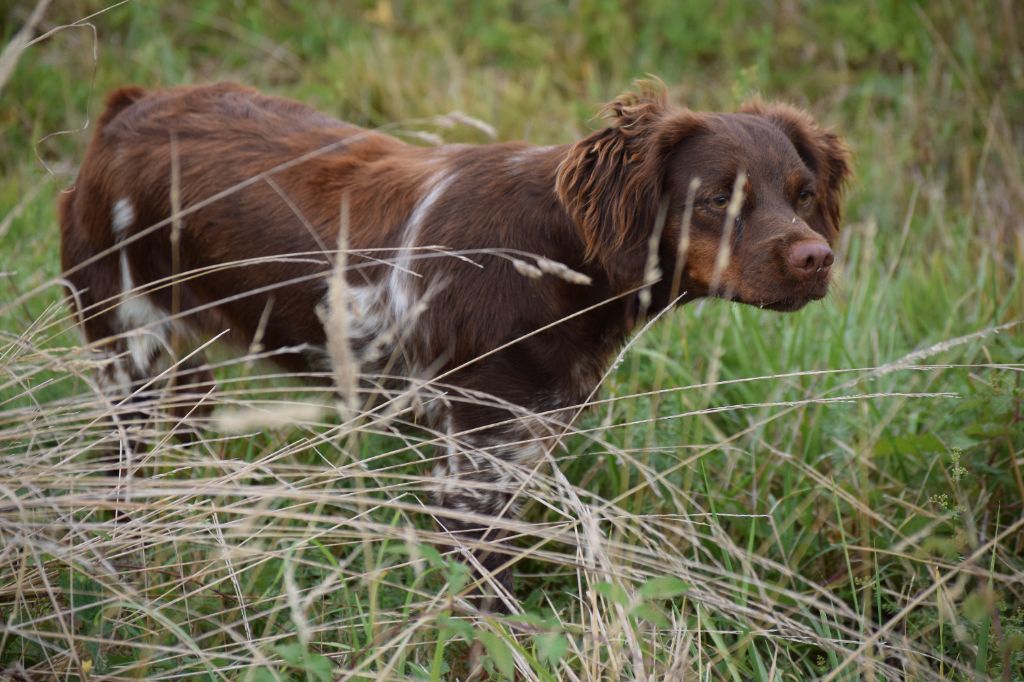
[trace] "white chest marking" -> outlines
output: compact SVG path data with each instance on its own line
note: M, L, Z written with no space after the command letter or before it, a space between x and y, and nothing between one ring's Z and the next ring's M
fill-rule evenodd
M155 355L162 346L169 342L169 325L166 320L166 313L155 305L146 294L137 292L126 251L122 248L119 259L121 282L121 301L117 310L117 317L122 331L126 336L126 344L134 367L143 377L149 372ZM134 207L128 198L121 198L115 202L111 210L112 231L116 241L121 242L136 219Z

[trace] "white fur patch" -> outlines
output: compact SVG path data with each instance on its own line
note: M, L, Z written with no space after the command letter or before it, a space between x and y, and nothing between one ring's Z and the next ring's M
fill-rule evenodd
M379 288L371 286L351 286L347 289L350 319L350 333L353 338L375 338L387 328L387 322L383 317L380 307Z
M413 249L416 245L424 222L433 206L441 197L458 175L439 171L430 180L427 185L430 189L414 208L406 225L396 265L391 271L388 278L388 287L394 319L399 322L407 318L414 306L416 297L411 277L407 272L410 268L413 256Z
M527 170L526 166L534 161L536 157L549 151L554 147L548 146L530 146L513 153L508 156L506 160L509 173L514 176L520 175Z
M169 324L166 320L166 313L155 305L145 293L134 292L135 286L126 256L122 250L120 257L120 263L122 290L122 299L117 311L118 319L123 330L127 333L126 342L133 364L140 373L148 374L154 357L161 347L168 343L169 335Z
M119 239L123 237L128 228L134 224L135 220L135 213L134 208L130 200L126 198L121 198L114 203L111 214L113 234Z
M350 337L355 343L357 358L360 364L371 363L388 356L393 352L398 329L391 319L382 296L382 288L373 286L352 286L347 289L348 298L349 326Z
M99 376L100 386L104 394L121 398L127 396L131 391L131 378L129 374L126 370L122 359L112 359Z

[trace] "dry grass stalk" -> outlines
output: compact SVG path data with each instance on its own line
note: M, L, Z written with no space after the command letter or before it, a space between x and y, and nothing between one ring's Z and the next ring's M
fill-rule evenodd
M359 369L350 344L348 290L346 272L349 226L349 200L346 194L342 200L340 208L340 228L333 272L329 282L326 309L324 313L324 326L327 338L327 348L330 358L336 386L339 393L338 408L343 420L347 422L358 412L358 385Z

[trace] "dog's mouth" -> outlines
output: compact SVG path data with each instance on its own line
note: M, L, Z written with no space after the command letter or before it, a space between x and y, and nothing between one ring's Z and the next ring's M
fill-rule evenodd
M827 293L827 286L821 288L816 287L809 291L803 291L781 298L757 298L735 294L723 297L733 301L757 307L763 309L779 312L795 312L813 301L821 300Z
M801 309L811 302L825 298L829 289L829 279L823 278L815 281L791 283L787 286L770 286L766 288L757 288L741 287L737 290L724 287L711 288L708 295L718 298L778 312L793 312Z
M819 298L806 297L804 298L790 298L758 304L760 308L766 309L778 312L794 312L802 308L810 302Z
M809 289L787 297L759 303L760 307L771 310L781 312L793 312L802 308L811 302L823 299L826 295L828 291L828 286L826 282L823 286L816 286Z

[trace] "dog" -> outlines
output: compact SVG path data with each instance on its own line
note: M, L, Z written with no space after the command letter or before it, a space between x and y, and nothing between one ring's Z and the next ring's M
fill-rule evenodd
M798 108L755 100L733 113L704 113L671 106L662 84L646 82L605 106L606 126L570 145L536 146L520 142L422 147L338 120L306 106L231 83L151 90L125 86L110 95L73 187L59 200L63 264L73 306L89 344L110 354L103 381L113 395L128 396L152 380L172 352L171 338L220 335L245 349L256 337L277 363L296 373L329 371L328 336L320 315L342 237L345 340L361 376L356 391L386 393L419 382L439 391L423 417L439 438L434 500L442 528L475 547L474 563L504 590L513 578L495 520L516 517L521 480L548 457L552 444L599 387L614 356L637 326L668 307L712 296L778 311L794 311L826 295L851 159L843 141ZM212 387L213 377L199 353L188 360L189 387Z

